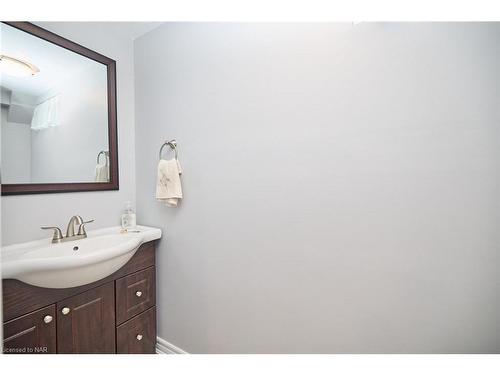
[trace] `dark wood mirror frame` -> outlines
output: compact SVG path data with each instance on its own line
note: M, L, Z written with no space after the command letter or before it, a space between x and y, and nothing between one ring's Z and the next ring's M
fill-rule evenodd
M107 69L108 118L108 134L110 166L110 182L104 183L87 182L83 183L44 183L22 184L2 184L1 189L1 195L8 195L33 194L72 192L112 190L119 190L118 156L117 137L117 115L116 92L116 62L109 58L51 32L33 24L28 22L1 22L59 46L106 65Z

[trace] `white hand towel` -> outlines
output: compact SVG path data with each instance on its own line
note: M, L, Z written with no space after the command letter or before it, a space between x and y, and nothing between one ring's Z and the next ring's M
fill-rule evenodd
M161 202L162 202L171 207L176 207L178 203L178 200L182 198L182 190L180 178L182 171L179 163L177 159L173 159L169 160L159 160L158 169L156 193L156 199Z
M107 164L105 165L101 164L97 164L95 170L95 182L109 182L109 168Z

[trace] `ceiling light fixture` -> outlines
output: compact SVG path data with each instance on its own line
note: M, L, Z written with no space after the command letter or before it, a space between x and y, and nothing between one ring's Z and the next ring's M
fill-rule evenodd
M41 71L34 65L25 61L21 60L5 55L0 55L0 72L9 75L17 77L21 77L32 76Z

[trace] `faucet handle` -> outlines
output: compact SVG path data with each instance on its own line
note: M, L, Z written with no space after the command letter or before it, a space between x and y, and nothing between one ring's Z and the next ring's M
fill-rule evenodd
M61 232L60 228L53 226L45 226L40 228L44 230L50 229L54 230L52 241L53 243L58 242L60 242L63 238L62 232Z
M82 235L86 236L85 225L89 223L94 222L94 219L90 219L92 220L82 222L79 226L77 235Z

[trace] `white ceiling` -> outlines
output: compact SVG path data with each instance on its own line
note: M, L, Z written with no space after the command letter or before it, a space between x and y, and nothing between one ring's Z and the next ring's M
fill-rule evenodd
M165 22L84 22L93 28L98 29L104 34L102 35L110 34L114 35L116 38L124 40L133 40L141 36L163 24ZM43 28L51 29L51 26L59 22L36 22L37 25Z
M133 40L145 34L163 24L163 22L107 22L103 23L100 23L112 33L118 37Z

